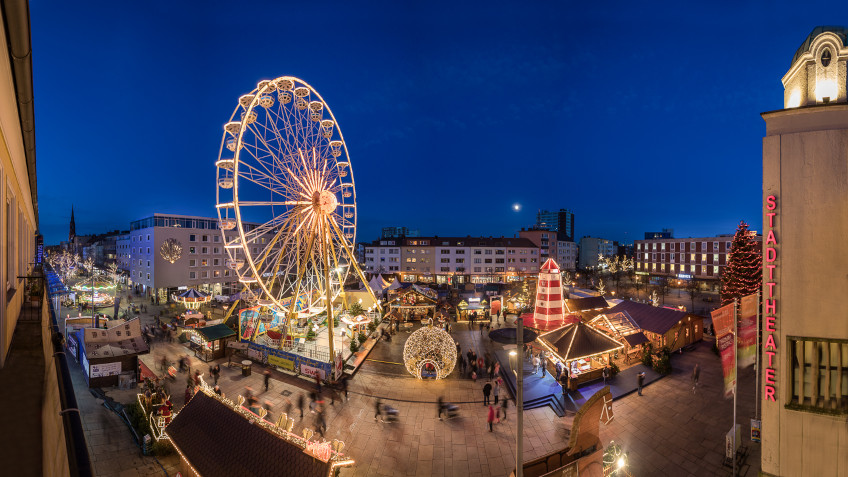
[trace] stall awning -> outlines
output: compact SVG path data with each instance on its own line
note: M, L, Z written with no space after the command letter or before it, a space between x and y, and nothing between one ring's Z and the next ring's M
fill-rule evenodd
M202 335L206 341L212 341L237 335L234 331L227 326L223 324L219 324L217 325L209 326L196 329L196 331Z
M650 340L641 332L637 332L623 337L628 344L632 347L648 342Z
M541 340L559 355L565 361L593 356L607 353L625 347L612 338L582 322L578 322L540 336Z

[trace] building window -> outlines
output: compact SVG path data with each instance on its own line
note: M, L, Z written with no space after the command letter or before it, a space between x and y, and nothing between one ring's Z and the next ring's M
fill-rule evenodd
M464 259L458 258L456 260L455 258L455 263L464 263Z
M455 252L455 254L464 254L465 252L465 250L463 249L456 249Z
M440 254L449 254L450 252L450 250L448 249L440 249Z
M848 343L841 340L793 337L787 337L790 355L790 401L788 407L805 410L823 411L827 413L840 414L848 413L848 402L844 398L848 393L848 367L844 362L844 356L848 356ZM766 368L766 385L771 378L772 383L777 376L769 376L769 368Z
M195 254L196 252L196 251L195 247L189 247L189 253L191 254Z
M207 235L203 235L202 238L202 242L208 242L209 238L209 236Z
M195 279L196 277L196 272L193 272L193 271L189 273L190 280L191 279Z
M208 264L208 263L207 259L202 259L201 262L201 266L207 266Z
M486 255L491 255L493 253L491 249L486 249L484 253Z
M190 259L189 262L189 266L192 267L196 266L196 260L194 259Z
M150 280L150 275L148 272L147 276L147 280Z
M474 267L474 272L478 272L477 273L481 272L481 267Z
M450 259L448 258L442 258L441 261L441 263L450 263Z
M214 242L216 242L216 243L220 241L220 236L215 235L213 238L214 238Z
M208 278L208 273L207 271L203 271L201 276L203 278Z
M189 237L189 241L191 242L195 242L196 240L196 235L194 234L190 234Z
M450 267L440 267L440 271L444 272L448 272L450 271Z

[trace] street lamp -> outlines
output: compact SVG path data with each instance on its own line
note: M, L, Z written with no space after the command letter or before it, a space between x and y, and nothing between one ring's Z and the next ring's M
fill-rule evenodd
M517 377L517 351L513 350L509 352L509 360L510 366L513 371L516 375Z

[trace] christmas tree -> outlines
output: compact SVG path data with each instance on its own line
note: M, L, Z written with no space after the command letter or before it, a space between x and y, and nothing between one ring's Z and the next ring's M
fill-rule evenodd
M756 293L762 287L762 255L757 246L754 235L748 230L748 225L743 220L738 227L728 254L727 264L724 268L722 276L721 295L721 302L723 306L750 294Z

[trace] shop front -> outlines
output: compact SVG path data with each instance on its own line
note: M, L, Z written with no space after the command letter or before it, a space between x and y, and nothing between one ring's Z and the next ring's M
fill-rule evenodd
M624 345L581 321L579 321L556 330L544 334L539 337L539 342L549 351L548 362L542 365L547 365L549 369L554 369L558 361L567 372L569 390L577 390L582 384L602 378L604 368L610 364L614 353L624 348Z
M207 362L224 357L226 355L227 343L236 338L236 333L224 324L219 324L215 325L186 330L191 348L195 351L195 356Z

